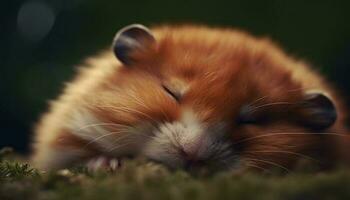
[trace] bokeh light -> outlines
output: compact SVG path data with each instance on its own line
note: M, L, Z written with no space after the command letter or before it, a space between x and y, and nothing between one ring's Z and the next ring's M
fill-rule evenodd
M18 13L17 24L18 29L21 35L26 39L30 41L35 42L42 40L50 31L54 25L55 21L55 14L53 10L49 5L44 2L35 1L33 2L28 2L23 4L20 9Z

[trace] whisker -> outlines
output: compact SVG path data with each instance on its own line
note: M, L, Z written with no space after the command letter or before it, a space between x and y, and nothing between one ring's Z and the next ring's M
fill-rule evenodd
M247 151L244 153L282 153L294 155L302 157L316 162L320 162L320 161L312 157L302 154L290 151L278 150L279 151L266 150L262 150L260 151Z
M274 162L260 159L250 158L245 158L252 161L254 161L261 162L275 166L280 168L284 170L288 173L290 173L290 170L287 168L281 165Z
M113 123L97 123L95 124L90 124L83 126L78 129L78 131L81 130L88 128L90 128L98 126L111 126L115 127L113 126L118 127L125 127L127 128L131 126L119 124Z
M84 147L85 148L89 145L93 143L95 143L104 138L105 137L109 137L107 136L113 135L118 133L127 132L126 130L121 130L123 131L110 132L101 136L98 137L91 141L87 143Z
M141 101L140 98L139 98L135 96L130 96L133 98L134 102L135 103L140 106L148 110L152 110L152 109ZM165 114L163 108L161 111L164 116L165 117L166 117L169 122L168 116Z
M131 137L135 136L139 136L151 139L155 138L154 137L147 135L143 133L138 133L130 132L126 132L128 133L124 135L119 137L113 141L113 144L115 144L120 141L124 139L131 139Z
M302 87L294 89L287 90L286 93L290 93L304 90L311 89L312 87L312 86L310 87ZM266 95L261 97L260 97L254 100L247 105L250 106L251 106L256 103L272 95Z
M252 137L251 137L244 139L238 141L234 143L234 145L239 144L243 142L249 141L252 140L266 137L282 135L331 135L343 137L350 137L350 135L334 133L319 133L297 132L292 132L288 133L282 132L281 133L277 133L265 134Z
M258 109L270 106L277 105L294 105L297 103L285 102L272 102L274 103L269 103L253 107L249 112L251 113L252 112L256 111Z
M253 167L268 173L271 173L271 171L262 167L252 164L254 163L248 162L250 163L245 162L244 164L248 167Z
M134 102L135 103L140 106L141 106L146 109L148 110L152 110L152 109L141 101L140 98L139 98L135 96L129 96L133 98ZM161 111L163 115L166 119L168 121L170 121L168 117L164 111L164 109L159 110Z
M110 152L125 146L135 143L135 141L131 141L133 142L124 143L122 144L109 149L108 152Z
M145 113L138 110L126 107L122 107L108 106L103 106L100 108L107 108L119 111L125 111L123 112L127 111L126 112L128 111L140 114L146 117L150 120L154 122L154 123L158 123L155 119Z
M128 134L135 136L141 136L146 138L153 139L154 137L155 136L148 135L144 133L140 132L135 133L137 132L129 132Z
M270 96L268 95L264 95L266 96L261 96L263 97L258 98L251 102L246 105L248 106L252 106L256 103L257 103L262 100Z

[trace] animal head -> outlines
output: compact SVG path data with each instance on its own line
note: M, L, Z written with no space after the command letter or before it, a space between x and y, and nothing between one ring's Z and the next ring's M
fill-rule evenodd
M337 115L335 105L331 97L323 92L311 91L297 73L305 71L310 73L304 65L289 58L278 48L266 39L257 39L243 32L227 29L216 29L198 26L160 27L152 31L141 25L132 25L119 30L113 42L113 51L121 67L116 67L114 73L110 73L96 91L87 98L87 108L94 118L113 125L108 127L108 142L112 141L110 152L117 152L127 146L125 152L140 154L173 168L195 169L201 166L205 166L215 169L230 169L245 166L263 169L273 166L288 167L320 138L319 133L323 133L335 123Z

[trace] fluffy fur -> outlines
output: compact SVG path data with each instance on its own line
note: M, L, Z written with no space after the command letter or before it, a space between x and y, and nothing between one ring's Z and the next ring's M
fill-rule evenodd
M135 52L132 57L138 61L131 66L124 67L109 50L87 60L74 80L68 84L63 93L57 100L51 103L50 109L43 117L36 129L33 159L37 166L47 169L60 168L101 155L116 157L143 155L153 160L160 161L171 167L196 167L197 164L212 165L216 168L247 168L265 169L276 167L289 170L299 158L310 156L329 159L334 163L336 159L341 158L338 140L338 135L347 133L344 123L345 114L341 100L325 80L305 63L290 57L268 39L255 37L237 30L196 26L164 26L152 28L156 42L143 51ZM295 123L295 119L303 119L302 113L293 106L303 101L303 95L310 90L322 91L332 99L338 111L338 117L335 125L321 132L312 132L301 124ZM254 114L273 115L275 120L263 125L239 125L235 123L242 106L250 105ZM164 87L182 97L179 103L165 91Z

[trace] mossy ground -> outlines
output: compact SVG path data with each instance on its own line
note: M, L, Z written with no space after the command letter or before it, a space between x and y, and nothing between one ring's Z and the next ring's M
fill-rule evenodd
M161 166L139 161L128 161L124 163L122 168L115 173L104 172L90 173L84 168L76 168L45 173L32 168L15 156L9 155L7 150L3 150L0 154L0 200L14 199L18 200L51 199L76 200L83 199L89 200L120 199L146 199L150 200L163 199L181 200L186 199L193 200L220 199L236 199L240 200L253 199L263 200L268 199L289 199L293 200L326 199L345 199L350 199L350 170L341 169L330 172L317 173L303 172L295 172L284 175L262 175L255 174L233 175L227 172L218 173L210 176L192 176L182 171L170 172Z

